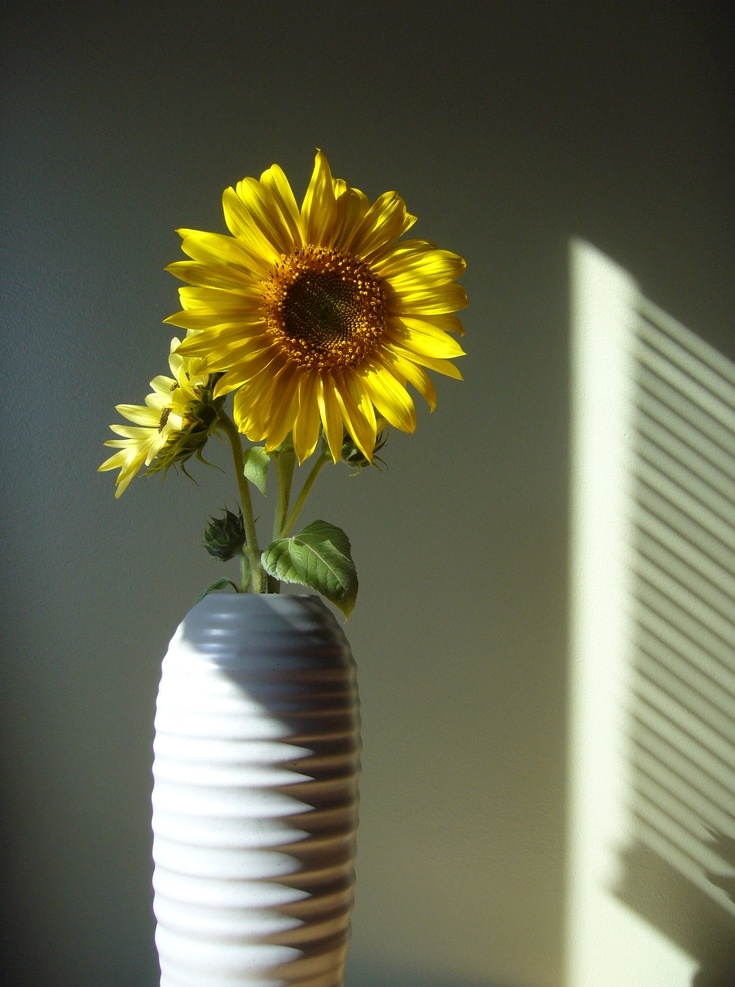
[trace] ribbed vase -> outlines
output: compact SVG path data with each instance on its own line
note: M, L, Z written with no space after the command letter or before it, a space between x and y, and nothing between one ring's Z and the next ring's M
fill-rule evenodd
M155 717L153 809L154 908L162 987L343 987L353 899L360 741L355 666L347 640L332 613L317 596L210 593L195 605L177 629L163 662Z

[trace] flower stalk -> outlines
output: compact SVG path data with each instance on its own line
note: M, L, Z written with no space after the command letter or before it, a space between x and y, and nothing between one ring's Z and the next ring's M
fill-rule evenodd
M267 576L261 563L257 534L249 483L245 476L243 448L240 434L229 415L221 408L219 412L219 422L230 444L232 453L241 506L243 512L245 531L245 545L243 550L245 557L242 567L242 592L248 591L249 585L254 593L263 593L267 591Z
M283 537L286 533L286 520L290 502L296 458L292 448L288 447L274 455L278 484L278 501L274 517L273 538Z
M293 509L287 519L282 523L278 537L285 537L290 534L322 469L331 458L328 449L323 449L313 465L303 485Z

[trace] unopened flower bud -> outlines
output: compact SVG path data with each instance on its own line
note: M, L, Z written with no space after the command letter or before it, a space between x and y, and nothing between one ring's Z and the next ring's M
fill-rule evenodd
M205 530L204 537L204 545L211 556L224 562L241 553L246 541L242 512L238 511L237 515L225 508L225 515L221 518L211 518Z

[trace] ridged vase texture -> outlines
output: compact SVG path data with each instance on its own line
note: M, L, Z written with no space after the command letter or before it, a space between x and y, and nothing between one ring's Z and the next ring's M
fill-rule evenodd
M152 814L156 937L163 987L343 987L353 899L360 742L355 666L348 643L336 619L318 596L210 593L192 608L176 631L163 660L155 720Z

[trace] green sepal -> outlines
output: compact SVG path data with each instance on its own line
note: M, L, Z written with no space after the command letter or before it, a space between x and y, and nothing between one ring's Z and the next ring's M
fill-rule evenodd
M368 460L355 442L352 436L347 432L345 432L342 449L341 459L356 469L355 475L364 469L370 466L374 466L379 469L377 462L386 463L376 454L382 449L386 442L388 437L387 430L380 430L377 435L372 458Z
M303 585L318 592L340 609L347 619L354 608L358 587L357 573L352 559L349 539L343 530L325 521L317 520L308 525L300 533L273 541L262 553L261 560L264 568L269 575L286 583L295 583Z
M194 480L186 469L186 463L193 456L206 465L213 466L202 456L202 450L216 426L219 411L224 402L224 398L212 399L212 387L204 387L199 388L200 398L191 402L186 406L182 430L173 432L166 444L142 475L151 475L163 471L164 479L171 467L178 468L190 479ZM213 387L214 376L209 377Z
M269 464L270 466L270 457L265 451L263 446L256 445L248 448L244 454L244 467L243 471L246 478L254 484L264 496L266 493L266 480Z

